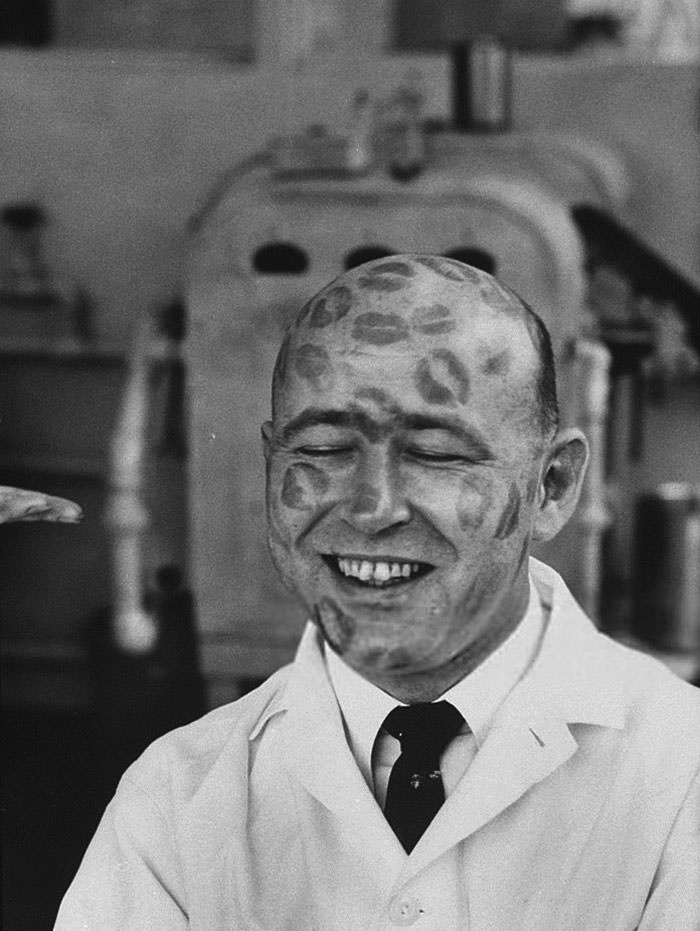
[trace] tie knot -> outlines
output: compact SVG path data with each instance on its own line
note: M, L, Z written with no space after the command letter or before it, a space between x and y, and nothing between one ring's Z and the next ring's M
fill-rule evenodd
M464 723L464 718L453 705L445 701L429 703L419 703L407 706L398 706L389 713L384 722L384 727L389 733L400 741L402 753L412 754L429 752L439 756L458 733Z

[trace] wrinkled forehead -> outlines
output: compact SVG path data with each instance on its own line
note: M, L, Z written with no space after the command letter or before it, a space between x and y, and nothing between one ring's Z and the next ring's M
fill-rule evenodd
M395 351L430 348L437 342L462 344L477 336L501 341L503 325L517 323L516 331L521 333L526 314L518 297L485 272L454 260L437 256L409 254L369 262L341 275L309 301L299 314L291 335L297 346L310 340L329 349L368 352L390 347Z

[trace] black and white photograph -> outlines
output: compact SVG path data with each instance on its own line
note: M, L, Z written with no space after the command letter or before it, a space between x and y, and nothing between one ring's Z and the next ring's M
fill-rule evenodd
M0 382L1 910L3 931L639 931L700 931L700 6L691 0L4 0L0 9Z

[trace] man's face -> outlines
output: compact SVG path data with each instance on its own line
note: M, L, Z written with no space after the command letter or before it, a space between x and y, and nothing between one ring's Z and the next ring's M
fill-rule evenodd
M448 260L407 256L371 263L340 278L307 305L282 361L273 423L265 426L268 473L267 496L270 549L284 583L297 592L332 648L369 679L422 675L492 649L520 619L527 599L527 553L542 461L534 388L537 357L523 313L516 300L485 274Z

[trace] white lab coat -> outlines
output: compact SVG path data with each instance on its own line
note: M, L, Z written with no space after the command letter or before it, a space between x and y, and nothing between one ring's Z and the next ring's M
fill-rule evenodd
M552 613L542 647L529 673L505 700L478 755L409 857L399 845L353 760L313 627L306 630L296 660L250 695L158 740L125 774L63 902L55 927L61 931L181 931L366 931L407 926L434 931L699 931L700 919L700 692L679 680L658 663L617 644L595 631L553 570L532 561L533 577Z

